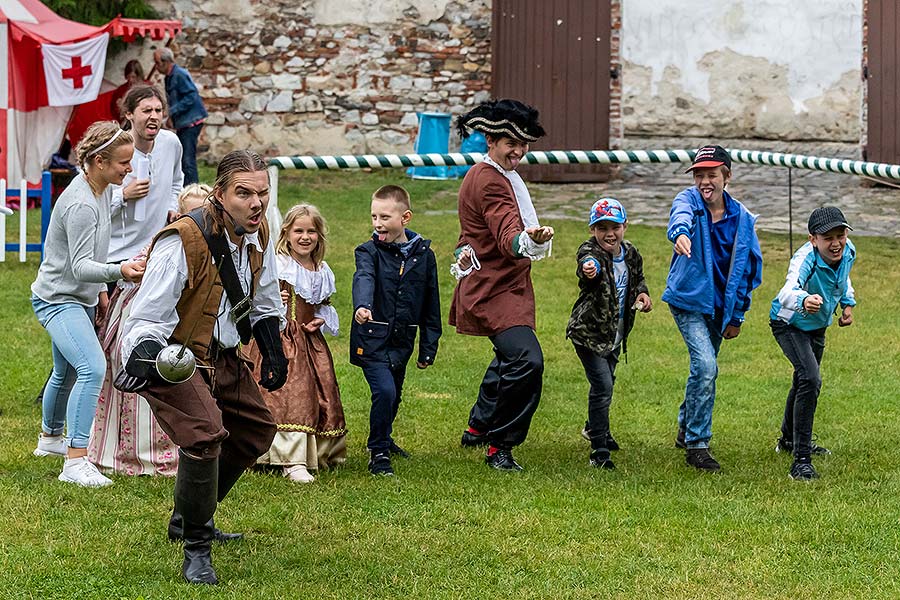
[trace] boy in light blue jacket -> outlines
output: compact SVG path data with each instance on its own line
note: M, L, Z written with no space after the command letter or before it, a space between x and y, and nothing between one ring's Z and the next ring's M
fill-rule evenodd
M830 454L828 450L812 442L813 421L821 385L820 365L825 347L825 332L839 306L842 310L837 324L842 327L853 324L852 307L856 305L855 294L849 276L856 257L855 247L847 236L848 230L852 230L841 211L835 207L821 207L813 211L808 221L809 239L792 257L784 285L772 303L770 314L770 325L775 339L794 368L792 383L787 399L782 426L782 435L776 446L776 451L793 452L794 459L789 474L792 479L806 481L819 478L811 462L811 456Z
M668 304L690 355L690 372L678 417L677 447L686 449L686 463L702 471L717 472L721 467L708 451L712 434L712 417L718 371L717 357L722 340L737 337L751 302L751 293L762 281L762 257L755 227L756 217L724 189L731 177L731 157L722 146L710 145L698 149L689 172L693 174L695 185L680 192L673 201L667 232L668 239L673 243L674 251L662 300Z

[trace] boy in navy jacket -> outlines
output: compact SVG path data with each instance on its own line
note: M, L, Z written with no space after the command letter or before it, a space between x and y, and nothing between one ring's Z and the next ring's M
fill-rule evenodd
M751 293L762 281L762 256L755 228L756 217L724 189L731 177L731 157L722 146L706 146L698 149L691 167L695 185L680 192L673 201L667 233L674 250L662 300L668 304L690 355L690 372L678 417L679 430L675 445L686 450L686 463L702 471L720 471L720 465L709 453L709 444L712 434L712 416L718 371L717 357L722 340L737 337L751 301Z
M851 228L839 208L822 206L812 212L808 222L809 240L792 256L784 285L772 303L770 314L770 325L775 338L794 368L792 383L787 398L782 425L782 435L776 446L776 451L793 452L794 458L789 474L792 479L808 481L819 477L811 462L811 455L831 454L828 450L812 442L813 422L821 385L820 365L825 345L825 332L839 306L842 312L837 324L842 327L853 324L852 307L856 305L855 294L849 275L856 258L856 249L846 235Z
M413 353L417 330L419 330L419 351L416 363L418 368L424 369L433 364L442 330L436 260L429 241L405 227L412 218L408 193L401 186L387 185L378 189L372 196L371 214L374 231L371 239L355 249L356 266L352 293L355 312L350 335L350 363L361 367L371 390L370 431L367 446L370 453L369 470L373 475L394 475L390 455L409 456L392 439L392 425L398 411L407 363Z

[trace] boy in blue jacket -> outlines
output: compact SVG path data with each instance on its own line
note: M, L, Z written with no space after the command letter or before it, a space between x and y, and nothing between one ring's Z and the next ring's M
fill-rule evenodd
M683 401L679 409L676 447L686 448L686 463L702 471L717 472L721 467L709 452L709 442L712 436L712 416L718 371L717 357L722 340L737 337L751 302L751 292L761 283L762 257L755 229L756 217L724 189L731 177L731 157L722 146L710 145L698 149L689 172L693 174L695 185L680 192L673 201L666 235L675 247L662 300L668 304L690 354L690 370Z
M794 458L789 474L792 479L808 481L819 477L812 465L810 455L831 453L812 441L813 421L821 385L820 367L825 345L825 333L839 304L842 310L838 325L842 327L852 325L852 307L856 305L854 290L848 277L856 256L855 247L846 235L852 229L837 207L821 207L813 211L808 221L809 241L796 251L790 262L785 284L771 304L770 325L775 339L794 368L792 383L787 399L782 426L782 435L776 446L776 451L792 451Z
M371 391L370 430L367 446L370 453L369 470L373 475L394 475L391 460L392 453L408 458L408 453L396 444L392 437L392 425L398 411L407 363L413 353L417 329L419 333L419 350L416 366L422 370L433 364L442 330L436 260L429 241L405 227L412 218L409 195L401 186L385 185L372 194L371 215L374 231L371 239L355 249L356 269L353 280L352 294L355 311L350 334L350 363L361 367Z

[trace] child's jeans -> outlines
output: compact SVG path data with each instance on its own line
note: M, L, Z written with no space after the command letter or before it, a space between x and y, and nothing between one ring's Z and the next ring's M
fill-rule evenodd
M392 433L392 425L398 411L401 400L402 388L405 376L406 365L392 369L388 363L367 363L362 369L371 391L372 405L370 411L370 430L367 447L373 455L388 452L393 442Z
M814 416L821 385L820 367L825 345L825 328L808 331L804 331L780 320L771 320L770 324L773 334L785 355L794 367L792 385L788 393L782 425L782 435L784 440L793 442L794 456L806 458L810 457Z
M42 403L42 429L45 434L54 436L62 434L67 423L66 441L70 448L87 448L97 403L106 373L106 360L94 328L95 307L88 307L75 303L51 304L33 295L31 299L34 311L41 325L47 330L52 342L53 369L44 391Z
M684 399L679 409L678 421L679 427L685 430L685 440L688 448L708 448L712 433L712 416L716 390L716 380L718 372L717 357L723 338L714 318L710 315L682 310L670 305L670 310L689 351L690 361L690 371L687 381Z
M610 431L609 410L612 399L616 368L620 351L619 347L605 355L601 355L579 344L574 344L575 350L584 368L587 379L590 385L588 396L588 428L592 450L606 449Z

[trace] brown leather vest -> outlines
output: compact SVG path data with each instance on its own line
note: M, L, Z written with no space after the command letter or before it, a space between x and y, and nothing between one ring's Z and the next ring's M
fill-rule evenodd
M207 361L224 289L205 238L194 220L188 216L183 216L160 231L153 240L148 257L159 239L173 233L180 235L187 260L188 273L187 282L176 307L179 321L169 340L174 343L184 343L193 328L193 333L188 346L198 360ZM252 277L250 293L251 298L257 288L264 256L251 244L248 249ZM269 239L268 222L263 218L259 232L259 243L263 249L267 248Z

